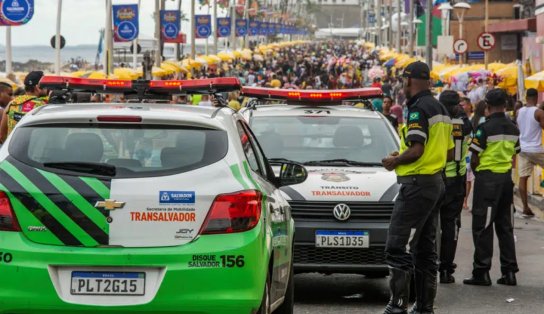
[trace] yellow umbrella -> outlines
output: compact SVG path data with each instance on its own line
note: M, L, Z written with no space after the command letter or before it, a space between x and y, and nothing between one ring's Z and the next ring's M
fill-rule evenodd
M180 72L179 68L169 63L165 63L163 62L160 67L162 69L168 72L168 74L178 73Z
M215 55L210 55L206 56L203 56L203 57L207 62L209 64L217 64L221 62L222 62L221 58Z
M86 73L88 72L86 71L75 71L77 72L72 72L70 75L70 76L75 77L80 77Z
M500 88L506 89L510 90L516 87L517 87L518 73L518 67L516 64L512 63L502 69L498 70L495 74L500 77L502 80L497 86Z
M542 71L528 77L524 80L526 89L532 88L536 89L540 92L544 92L544 71Z
M182 67L180 62L172 60L167 60L162 63L162 64L166 64L172 67L176 68L177 71L182 71Z
M129 68L115 68L113 73L118 79L125 80L133 80L138 78L139 76L139 74L135 71Z
M233 51L233 55L237 58L241 58L242 56L242 52L238 50L234 50L236 51Z
M233 53L229 51L222 51L218 53L217 56L218 57L223 61L230 61L234 59L235 59L235 57Z

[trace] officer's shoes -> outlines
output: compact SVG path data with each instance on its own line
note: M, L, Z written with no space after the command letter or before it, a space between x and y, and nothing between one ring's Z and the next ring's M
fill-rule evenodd
M450 272L446 270L442 270L441 272L440 270L440 279L439 279L441 284L447 284L454 283L455 281L455 279Z
M475 275L475 274L470 278L465 279L464 278L463 283L469 285L488 286L492 285L492 283L488 272L484 272L486 273Z
M513 286L516 286L517 284L515 273L511 272L505 274L503 274L502 277L497 280L497 284Z
M386 307L384 311L384 314L408 314L406 308L397 306L395 305L390 301L388 305Z

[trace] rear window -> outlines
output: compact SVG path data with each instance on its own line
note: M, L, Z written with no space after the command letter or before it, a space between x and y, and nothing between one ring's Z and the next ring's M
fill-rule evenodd
M12 157L31 166L54 172L66 172L66 169L54 168L44 166L53 163L81 163L102 164L115 167L115 178L143 177L168 175L197 169L216 162L224 158L228 150L227 133L221 130L189 127L155 126L85 125L76 124L72 125L29 126L18 128L13 135L9 148L9 152Z

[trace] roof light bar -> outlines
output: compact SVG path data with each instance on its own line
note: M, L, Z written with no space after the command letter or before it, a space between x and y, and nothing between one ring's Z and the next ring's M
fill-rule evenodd
M300 101L339 102L349 100L356 100L382 97L382 91L378 88L366 88L337 90L300 90L280 89L251 87L243 87L241 91L242 96L264 99L272 99L285 100Z
M112 93L122 93L132 88L132 81L126 80L93 79L69 77L57 76L44 76L40 81L40 85L42 88L53 89L75 89L85 91L105 92Z

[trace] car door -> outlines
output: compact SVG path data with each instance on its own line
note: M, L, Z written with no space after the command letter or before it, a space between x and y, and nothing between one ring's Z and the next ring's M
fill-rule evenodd
M272 182L274 176L262 151L255 137L245 122L239 120L238 126L241 137L247 137L247 143L243 144L249 170L253 178L258 184L267 197L266 204L266 221L272 237L271 241L272 247L271 257L273 262L271 292L272 302L284 296L288 281L291 259L291 241L290 240L292 232L289 223L291 219L290 214L290 208L288 204L281 195L279 190Z

